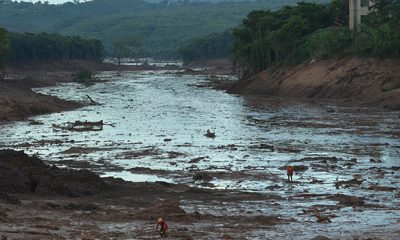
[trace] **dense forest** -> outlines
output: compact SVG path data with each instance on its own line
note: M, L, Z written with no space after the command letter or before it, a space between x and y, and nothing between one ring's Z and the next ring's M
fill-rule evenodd
M231 29L221 33L217 33L211 34L205 37L192 41L188 43L184 46L179 49L179 53L184 63L188 63L196 60L203 59L211 59L232 58L232 46L233 38Z
M83 39L78 36L68 37L70 36L63 36L59 34L37 33L9 33L10 47L10 58L11 62L16 63L28 61L53 60L67 60L76 59L100 62L103 60L104 54L104 47L100 40L92 39Z
M75 59L99 62L103 61L105 50L103 45L100 40L92 39L83 39L78 36L69 37L58 34L38 33L21 33L7 32L4 28L0 28L0 62L1 78L3 78L5 66L9 63L21 63L29 61L41 61L64 60L77 60Z
M85 2L74 1L59 5L53 5L43 1L34 3L30 2L20 2L8 0L0 0L0 25L13 32L40 32L59 33L65 35L79 35L85 38L93 38L101 40L110 53L114 39L131 38L141 38L143 45L144 54L147 56L176 57L179 49L183 47L188 42L215 33L223 32L238 25L247 14L254 10L276 10L285 5L295 5L297 0L222 1L218 0L196 1L186 1L150 0L146 1L138 0L97 0ZM326 2L329 0L320 0L316 2Z
M296 6L286 6L277 11L253 11L243 21L241 25L233 30L234 41L233 45L234 59L240 66L244 75L254 74L274 65L291 65L313 59L326 58L343 55L377 57L400 57L400 0L375 0L370 13L363 20L360 32L351 32L348 27L348 0L334 0L328 5L301 2Z

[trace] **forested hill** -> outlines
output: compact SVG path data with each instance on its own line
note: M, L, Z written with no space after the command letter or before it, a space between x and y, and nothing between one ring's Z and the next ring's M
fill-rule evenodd
M32 3L7 0L0 0L0 25L10 31L21 32L54 32L66 35L79 35L85 38L96 38L102 40L106 47L110 47L113 39L122 38L142 38L145 54L149 56L159 56L168 57L175 56L180 47L191 40L203 37L211 33L221 32L238 25L249 12L258 9L277 9L284 5L294 5L298 0L222 1L218 0L200 1L169 1L149 0L145 1L137 0L97 0L85 2L66 3L61 5L54 5L43 2ZM320 0L316 2L328 2L325 0Z

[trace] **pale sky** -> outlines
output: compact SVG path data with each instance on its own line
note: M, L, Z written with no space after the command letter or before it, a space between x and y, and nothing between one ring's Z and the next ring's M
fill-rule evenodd
M47 1L51 4L59 4L67 2L73 2L73 0L41 0L43 2ZM40 0L21 0L21 1L28 2L34 2L34 3ZM85 1L80 1L83 2Z

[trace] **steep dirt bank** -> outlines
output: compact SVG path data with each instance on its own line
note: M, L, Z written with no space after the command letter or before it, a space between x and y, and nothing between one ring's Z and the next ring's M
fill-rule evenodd
M400 59L374 59L345 58L338 59L315 61L298 65L291 69L284 68L273 71L264 71L248 79L241 80L236 83L227 91L231 93L246 94L259 94L279 97L302 98L328 99L343 100L347 104L370 107L379 107L391 110L400 110L400 73L398 70L400 63Z

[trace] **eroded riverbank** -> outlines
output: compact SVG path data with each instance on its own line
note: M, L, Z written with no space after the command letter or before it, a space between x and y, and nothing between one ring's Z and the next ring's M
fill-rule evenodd
M152 215L144 220L140 216L139 211L147 211L162 201L179 198L179 207L191 218L173 219L171 230L180 232L182 238L207 239L221 238L226 234L237 239L284 239L294 235L302 239L310 239L320 234L338 239L348 239L366 236L394 240L399 226L399 160L400 153L398 112L387 112L376 109L339 107L333 102L301 102L297 100L273 99L257 96L241 97L195 86L205 81L205 77L165 73L161 71L106 73L101 77L108 81L88 87L70 84L36 90L71 100L79 100L89 95L102 105L89 106L70 112L35 117L34 120L43 124L31 125L27 121L2 125L0 145L39 155L51 164L94 171L103 176L115 176L136 182L146 180L167 182L162 184L136 185L145 186L133 196L120 197L115 207L102 197L75 199L56 199L67 203L85 201L97 202L104 211L60 208L50 211L53 217L43 218L50 222L60 213L69 217L58 223L54 234L75 236L87 225L94 236L112 236L121 239L154 239ZM76 132L55 130L51 125L77 121L104 121L105 125L102 131ZM26 216L33 211L35 203L45 205L49 199L42 198L31 201L31 197L25 195L20 198L26 200ZM297 167L293 183L287 183L283 167L289 163ZM314 208L331 219L332 223L318 223L313 212ZM204 136L208 128L216 132L215 139ZM102 215L104 221L92 223ZM85 221L81 214L92 216ZM121 209L113 217L113 209ZM21 216L11 212L9 216Z

